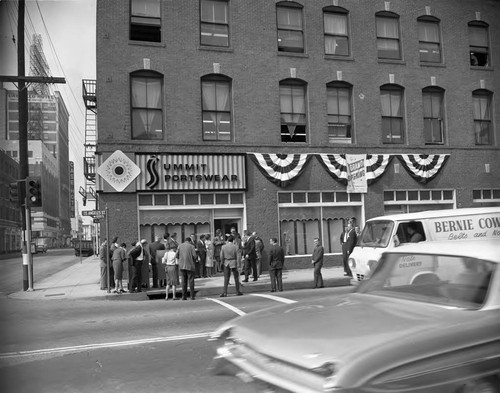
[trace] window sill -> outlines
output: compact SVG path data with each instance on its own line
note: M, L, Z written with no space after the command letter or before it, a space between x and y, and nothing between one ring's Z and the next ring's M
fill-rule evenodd
M472 70L487 71L494 71L494 68L491 66L470 66L471 71Z
M338 61L336 60L343 61L354 61L354 58L351 56L341 56L328 54L324 54L324 59L327 60L333 60Z
M233 48L229 47L225 47L209 46L200 46L199 45L198 50L208 51L227 52L231 53L234 51Z
M446 68L446 65L442 63L436 63L424 62L420 62L420 66L423 67L433 67L442 68Z
M406 63L404 60L396 59L377 59L378 63L385 64L391 64L406 65Z
M159 42L140 41L135 41L129 40L129 45L134 46L144 46L159 47L164 48L166 47L165 43Z
M353 141L350 139L352 138L337 138L339 139L335 139L329 140L329 144L331 145L336 144L353 144Z
M284 52L282 52L278 51L278 56L294 57L301 58L309 58L309 55L305 53Z

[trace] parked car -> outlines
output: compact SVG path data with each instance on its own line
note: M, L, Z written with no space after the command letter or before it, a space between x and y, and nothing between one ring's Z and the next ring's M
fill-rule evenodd
M47 246L44 244L37 244L36 247L36 252L39 253L46 253L47 251Z
M211 335L216 344L216 353L211 368L214 373L235 375L248 382L255 383L265 389L305 393L312 392L416 392L423 393L500 392L500 239L462 242L458 248L455 242L429 242L424 246L416 243L393 249L383 254L370 279L365 280L351 293L339 296L326 296L320 300L302 302L271 308L239 317L224 324Z

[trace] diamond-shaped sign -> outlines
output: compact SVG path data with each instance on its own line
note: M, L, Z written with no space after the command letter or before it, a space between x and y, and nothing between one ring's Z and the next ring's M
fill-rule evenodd
M116 191L121 192L141 173L141 169L127 156L121 150L116 150L112 155L105 160L97 170L97 173L113 187Z

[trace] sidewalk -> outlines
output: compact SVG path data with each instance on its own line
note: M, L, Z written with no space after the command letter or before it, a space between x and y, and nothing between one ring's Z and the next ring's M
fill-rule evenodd
M137 300L143 298L144 300L165 297L165 288L144 290L140 293L127 293L120 295L109 293L105 290L100 290L100 275L99 258L91 256L70 267L34 284L34 290L16 292L9 295L12 299L35 300L76 299L89 299L96 300L119 297ZM313 287L313 273L312 269L283 270L283 284L284 290L301 289L308 289ZM219 273L211 278L201 278L195 280L196 297L216 296L223 292L223 273ZM342 267L324 267L322 271L325 287L349 285L350 279L344 276ZM266 292L270 291L270 278L268 273L264 272L256 282L250 281L242 288L242 293ZM232 296L235 292L234 281L232 278L232 284L228 289L228 296Z

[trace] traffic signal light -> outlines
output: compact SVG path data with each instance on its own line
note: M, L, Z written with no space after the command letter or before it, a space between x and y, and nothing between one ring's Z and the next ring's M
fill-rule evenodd
M42 205L41 181L40 177L28 177L26 181L26 196L28 207L41 207Z
M25 184L24 180L18 180L15 182L13 182L9 184L9 196L10 202L19 206L20 206L24 205L25 191Z

